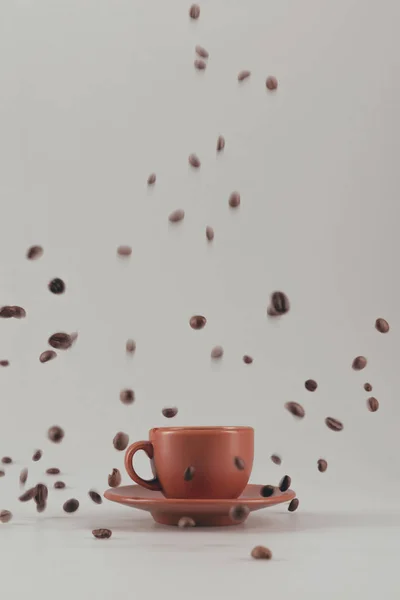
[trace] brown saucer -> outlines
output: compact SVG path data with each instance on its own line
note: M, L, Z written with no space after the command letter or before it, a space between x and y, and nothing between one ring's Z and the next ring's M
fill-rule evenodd
M217 526L236 525L229 517L229 512L232 507L245 504L251 512L257 510L292 500L296 495L294 491L289 489L285 492L279 492L274 496L265 498L260 495L261 485L248 484L239 499L179 499L165 498L161 492L149 490L138 485L134 485L112 488L106 491L104 495L108 500L150 512L156 522L165 525L177 525L180 518L184 516L193 518L197 526Z

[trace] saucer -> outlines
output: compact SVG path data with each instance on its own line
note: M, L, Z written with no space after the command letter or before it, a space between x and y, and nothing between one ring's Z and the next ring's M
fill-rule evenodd
M262 485L248 484L240 497L236 499L181 499L165 498L161 492L148 490L138 485L125 486L109 489L103 494L108 500L150 512L156 522L165 525L177 525L180 518L184 516L193 518L197 526L224 526L237 524L230 519L229 512L231 508L240 505L246 505L251 512L279 504L291 501L296 495L294 491L289 489L285 492L278 491L275 495L265 498L260 495Z

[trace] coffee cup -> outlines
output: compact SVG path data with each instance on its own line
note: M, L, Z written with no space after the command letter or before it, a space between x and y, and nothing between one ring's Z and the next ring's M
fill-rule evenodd
M149 440L136 442L127 449L125 456L125 467L131 479L141 486L154 491L161 491L166 498L197 499L229 499L239 497L248 483L252 468L254 453L254 430L250 427L224 427L164 427L150 429ZM135 453L142 449L150 459L154 478L150 480L144 480L135 471L132 462Z

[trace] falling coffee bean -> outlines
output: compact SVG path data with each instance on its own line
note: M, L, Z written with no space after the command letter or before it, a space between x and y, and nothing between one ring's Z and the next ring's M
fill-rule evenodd
M12 318L14 315L14 311L12 307L8 306L3 306L0 310L0 317L3 318Z
M277 465L281 465L282 461L280 456L276 454L274 454L270 456L272 462Z
M113 468L112 472L108 477L108 485L111 487L117 487L120 485L122 480L120 471L117 468Z
M286 475L285 475L281 480L278 486L281 492L285 492L289 489L291 484L291 480L290 476Z
M51 475L56 475L60 474L60 469L58 468L49 468L46 470L46 474Z
M40 460L41 459L43 454L42 450L36 450L33 455L32 457L32 461L36 462Z
M121 451L125 450L127 447L129 443L129 435L123 432L119 432L114 436L113 441L113 445L116 450Z
M153 173L149 175L147 182L148 185L152 185L155 184L156 180L156 175L157 174Z
M56 489L64 489L66 486L64 482L62 481L59 481L55 482L53 487Z
M229 516L231 520L237 523L239 523L244 522L247 518L250 512L248 506L244 505L236 505L238 506L233 506L229 511Z
M206 229L206 237L208 241L212 241L214 238L214 230L211 226L207 226Z
M26 254L26 258L30 260L36 260L40 258L43 254L43 249L41 246L35 245L29 248Z
M234 463L235 467L239 470L244 470L245 468L245 463L243 459L237 456L235 456L234 459Z
M6 456L2 458L1 461L4 464L11 464L13 462L11 457L7 456Z
M239 82L243 81L248 78L251 74L252 73L248 70L243 70L239 72L237 78Z
M369 392L373 391L371 390L373 389L371 384L369 383L365 383L364 386L363 385L365 391Z
M243 362L246 364L251 364L253 363L253 359L252 357L248 355L244 355L243 358Z
M92 532L93 536L97 539L108 539L112 536L112 532L110 529L100 528L101 529L96 529L92 530Z
M169 220L171 223L175 223L179 222L183 220L185 216L185 213L183 209L178 209L169 214Z
M342 430L343 428L343 424L338 420L331 417L327 417L325 420L325 423L329 429L330 428L333 431L337 432Z
M252 558L257 559L264 559L269 560L272 558L272 554L271 550L263 546L255 546L251 552L251 554Z
M185 470L184 475L184 480L186 481L192 481L195 473L195 468L192 466L190 466Z
M290 308L290 304L288 298L285 293L280 291L272 292L271 299L271 307L273 310L272 316L277 315L282 315L288 312Z
M290 503L288 507L288 511L291 512L295 512L297 509L299 505L299 500L296 498L294 498Z
M34 500L36 504L36 508L39 513L43 512L46 508L48 493L48 489L46 485L40 483L36 485L35 491Z
M56 358L57 356L56 352L52 350L48 350L41 353L39 359L41 363L45 363L50 361Z
M390 328L389 324L386 320L382 318L378 318L375 323L375 327L379 333L386 333L388 332Z
M205 317L200 315L196 315L191 317L189 323L191 328L197 330L203 329L206 325L207 321Z
M197 70L205 70L207 67L207 63L202 59L197 59L194 61L194 65ZM199 167L200 165L200 161L198 165L197 165L190 163L195 167Z
M132 248L130 246L126 245L122 245L117 248L117 254L121 257L126 257L124 258L131 256L132 252Z
M30 501L31 500L35 497L36 493L36 486L27 490L19 497L19 501L24 502Z
M308 391L313 392L317 389L318 385L316 381L311 379L305 381L305 386Z
M66 287L64 281L59 278L54 278L56 279L51 280L48 286L50 291L54 294L58 295L64 293Z
M103 501L101 496L100 495L100 494L93 490L90 490L88 493L89 496L94 503L99 505L102 504Z
M132 404L134 402L135 398L135 394L133 390L129 389L125 389L120 392L120 399L123 404L128 405Z
M126 351L128 354L132 354L135 352L136 348L136 344L134 340L132 339L128 339L126 342Z
M11 512L7 510L1 510L0 513L0 522L6 524L4 523L8 523L11 520L13 516Z
M241 200L240 195L239 193L235 191L236 192L232 192L229 198L229 206L232 208L237 208L240 204Z
M0 470L0 477L4 477L5 475L5 474L4 470Z
M370 397L369 399L368 397L367 404L368 410L371 412L376 412L379 408L379 401L374 397Z
M63 332L59 332L52 335L48 340L49 345L54 348L61 350L65 350L69 349L72 345L74 340L73 336Z
M324 459L319 459L317 463L318 469L318 471L322 473L326 471L328 467L328 464L326 460Z
M188 517L181 517L178 522L178 527L180 528L184 528L195 527L195 522L192 518Z
M63 510L67 513L74 513L79 507L79 501L73 498L66 501L63 506Z
M221 152L225 147L225 138L221 135L220 135L217 140L217 152Z
M189 14L190 18L194 19L198 19L200 15L200 9L199 5L195 4L194 4L190 7Z
M29 469L25 468L21 470L19 478L20 484L22 486L24 486L27 480L28 476L28 470Z
M266 486L262 486L260 490L260 495L265 498L270 497L273 495L274 495L276 489L274 486L270 485L264 485Z
M189 157L189 163L192 167L197 168L199 168L201 165L200 161L196 154L191 154ZM200 61L198 62L202 62L204 61Z
M214 359L218 359L222 357L224 353L222 346L215 346L211 351L211 358Z
M286 410L287 410L294 416L300 419L304 418L305 414L305 410L304 409L299 403L295 402L287 402L285 405Z
M367 364L367 359L363 356L358 356L353 360L352 367L355 370L361 370L365 368Z
M267 89L271 91L276 90L278 86L278 82L275 76L268 76L266 80L266 85Z
M168 418L172 418L175 417L178 412L178 409L175 407L168 407L170 408L166 408L162 409L162 413L164 417Z
M13 313L14 318L21 319L26 317L26 310L19 306L14 306L12 307Z
M0 360L0 366L2 367L6 367L10 365L8 364L10 364L8 360Z
M53 426L49 428L48 432L48 436L49 440L55 443L60 443L63 439L65 434L63 429L61 427L57 426Z
M195 50L196 53L202 58L207 59L209 56L209 52L203 47L199 45L196 45Z

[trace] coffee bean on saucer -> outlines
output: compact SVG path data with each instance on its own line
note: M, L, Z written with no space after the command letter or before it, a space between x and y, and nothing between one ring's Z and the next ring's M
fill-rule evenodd
M299 403L295 402L287 402L285 405L286 410L287 410L294 416L300 419L304 418L305 414L305 410L304 409Z
M48 431L48 436L49 440L55 443L60 443L63 439L65 434L63 429L61 427L57 426L52 426Z
M311 379L307 380L306 379L305 385L306 389L311 392L313 392L317 389L318 385L316 381Z
M181 517L178 522L178 527L180 528L184 528L195 527L195 522L192 518L188 517Z
M62 332L57 332L51 336L48 340L49 345L54 348L61 350L65 350L69 349L72 345L74 340L72 336L66 333Z
M191 154L189 157L189 163L192 167L197 168L201 167L201 163L197 155L195 154ZM197 62L198 63L201 63L205 65L205 66L203 67L197 66L197 68L201 68L199 69L205 68L206 65L204 62L205 61L195 61L195 66Z
M290 476L286 475L281 479L281 480L279 484L279 488L281 492L285 492L289 489L291 484L291 480Z
M218 359L222 357L224 352L222 346L216 346L212 349L211 354L211 358L214 359Z
M88 493L88 494L92 501L96 504L102 504L103 501L101 495L95 491L94 490L90 490Z
M280 291L276 291L272 293L270 307L273 310L269 313L271 317L272 316L277 316L285 314L290 310L290 304L288 298L286 294Z
M177 209L171 213L170 212L169 219L169 220L171 223L175 223L179 222L183 220L185 216L185 211L182 209Z
M221 135L220 135L217 140L217 152L221 152L224 149L225 145L225 138Z
M123 432L119 432L114 436L113 441L113 445L116 450L121 451L125 450L127 447L129 443L129 435Z
M342 430L343 428L343 424L338 420L331 417L327 417L325 420L325 423L329 429L330 428L333 431L337 432Z
M73 498L66 501L63 506L63 510L67 513L74 513L79 507L79 501Z
M126 351L128 354L132 354L135 352L136 348L136 344L134 340L132 339L128 339L126 342Z
M353 360L352 367L355 370L361 370L365 368L367 364L367 359L363 356L358 356Z
M324 459L319 459L317 463L319 472L323 473L324 472L327 470L328 466L328 464L326 460Z
M109 539L112 535L112 531L109 529L103 528L99 528L101 529L94 529L92 532L93 536L97 539Z
M135 398L135 394L133 390L129 389L125 389L120 392L120 399L123 404L128 405L132 404L134 402Z
M19 501L24 502L30 501L31 500L35 497L36 493L36 486L27 490L19 497Z
M299 500L296 498L294 498L290 503L288 507L288 511L291 512L295 512L297 509L299 505Z
M126 258L132 255L132 249L130 246L126 245L121 245L117 248L117 252L118 256Z
M263 497L270 497L274 494L276 489L274 486L270 485L264 485L266 486L262 486L260 490L260 495Z
M190 466L185 470L184 475L184 480L186 481L190 481L193 479L195 472L195 468L192 466Z
M36 450L33 455L32 457L32 461L36 462L40 460L41 459L43 454L42 450Z
M367 404L368 410L371 412L376 412L379 408L379 401L374 397L370 397L369 399L368 397Z
M243 81L248 78L251 74L252 73L248 70L243 70L239 72L237 78L239 82Z
M200 315L196 315L191 317L189 323L191 328L197 330L203 329L207 322L206 318Z
M48 493L48 489L46 485L40 483L36 485L34 499L36 506L37 512L41 513L42 512L46 509Z
M237 208L240 204L241 200L240 195L239 193L235 191L236 192L232 192L229 198L228 202L230 207L233 208Z
M244 355L243 358L243 362L246 364L251 364L253 363L253 359L252 357L248 355Z
M244 470L245 468L245 463L243 459L237 456L234 457L234 461L235 467L239 470Z
M276 90L278 86L278 82L275 76L268 76L266 80L266 85L267 89L271 91Z
M8 364L10 364L8 360L0 360L0 366L2 367L6 367L10 365Z
M8 523L11 520L13 516L11 512L7 510L1 510L0 513L0 522L6 524L4 523Z
M65 289L65 284L63 280L59 278L55 278L49 282L48 287L50 291L54 294L58 295L64 293Z
M167 408L162 409L162 412L163 416L167 418L171 418L175 417L178 412L178 409L175 407L171 407Z
M282 461L281 457L279 455L275 454L274 454L270 456L272 462L277 465L281 465Z
M244 522L247 518L250 512L249 508L245 505L237 505L230 508L229 512L229 516L231 520L237 523L239 523Z
M0 470L0 477L4 477L5 475L5 474L4 470Z
M49 468L46 470L46 474L51 475L56 475L60 474L60 469L58 468Z
M206 49L199 45L196 45L195 50L196 53L202 58L206 59L209 57L209 53Z
M56 489L64 489L66 486L64 482L62 481L59 481L55 482L53 487Z
M28 476L28 470L29 469L25 468L20 471L19 481L21 486L24 486L27 480Z
M207 226L206 229L206 237L208 241L212 241L214 239L215 233L214 235L214 230L211 226Z
M43 254L43 249L41 246L35 245L29 248L26 254L26 258L29 260L36 260L40 258Z
M2 458L1 461L4 464L11 464L12 462L12 458L8 456L6 456Z
M157 174L154 173L150 174L147 180L147 184L150 185L154 185L154 184L156 181L156 175Z
M194 19L198 19L200 15L200 8L198 4L194 4L190 7L189 14L190 18Z
M371 384L369 383L365 383L364 386L363 385L365 391L369 392L373 391L371 390L373 389Z
M263 546L257 546L255 547L254 547L251 553L251 556L255 559L264 559L268 560L272 558L272 554L271 550Z
M39 357L39 359L41 363L45 363L50 361L56 358L57 356L56 352L53 350L48 350L43 352L42 352Z
M113 468L112 472L108 477L108 485L111 487L117 487L120 485L122 480L120 471L117 468Z
M386 320L382 318L378 318L375 323L375 327L379 333L386 333L388 332L390 328L389 324Z

